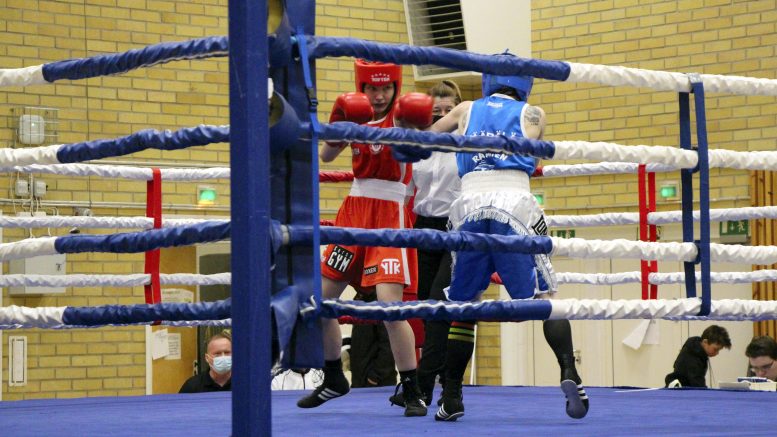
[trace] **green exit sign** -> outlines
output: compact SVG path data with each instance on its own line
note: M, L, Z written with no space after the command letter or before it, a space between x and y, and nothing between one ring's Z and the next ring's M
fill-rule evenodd
M659 193L661 197L665 199L669 198L673 198L677 197L677 186L675 185L665 185L660 188Z
M720 236L749 235L749 220L732 220L732 221L719 222Z
M554 236L562 238L575 238L576 233L574 229L563 229L561 230L552 230L551 232L551 236Z

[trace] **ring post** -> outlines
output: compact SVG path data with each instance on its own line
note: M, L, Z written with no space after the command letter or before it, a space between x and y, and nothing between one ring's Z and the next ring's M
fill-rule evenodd
M649 211L646 193L647 188L646 175L646 165L641 163L638 167L638 179L639 219L639 241L648 241L648 230L647 219ZM646 300L650 298L649 291L649 261L641 259L640 264L642 299Z
M233 333L232 436L268 436L272 433L270 378L271 345L270 308L270 205L268 187L270 178L269 151L267 62L268 56L267 17L268 9L266 0L229 0L229 13L230 133L231 190L232 258L232 305Z
M656 212L656 187L655 172L650 172L647 174L648 208L648 214ZM653 224L648 224L648 237L650 242L658 242L658 233L657 226ZM658 273L658 259L656 259L648 262L649 273ZM650 299L657 300L657 294L658 284L650 284Z
M683 242L688 243L694 243L693 206L693 169L681 169L681 184L682 220ZM679 92L680 140L680 145L683 150L692 150L690 128L690 112L689 93ZM684 262L686 297L691 298L696 297L695 267L695 262Z
M704 86L700 75L693 73L689 75L694 96L694 103L696 115L699 178L700 214L700 242L699 249L700 253L701 273L702 303L699 316L706 316L710 314L711 308L711 284L710 271L711 267L710 256L710 217L708 145L706 127L706 117L704 97Z

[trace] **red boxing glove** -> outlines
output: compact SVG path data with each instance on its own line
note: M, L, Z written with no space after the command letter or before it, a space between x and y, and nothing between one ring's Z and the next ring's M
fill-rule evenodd
M341 121L347 121L362 124L372 120L374 114L374 110L366 94L358 92L350 92L339 95L333 106L332 112L329 119L330 123Z
M431 125L433 121L432 108L433 110L433 98L426 94L413 92L401 96L396 102L394 110L394 118L398 121L400 126L414 128L425 128Z
M372 120L374 114L374 110L366 94L358 92L351 92L339 95L335 102L329 119L329 123L343 121L347 121L362 124ZM347 146L347 143L341 142L331 142L327 141L326 144L331 147L343 148Z

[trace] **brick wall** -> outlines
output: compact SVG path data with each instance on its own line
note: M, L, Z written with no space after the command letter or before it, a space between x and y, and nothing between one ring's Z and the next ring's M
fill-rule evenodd
M60 121L58 144L122 136L144 129L176 129L203 124L228 124L228 65L225 57L205 60L174 62L115 76L21 88L0 89L0 148L13 145L12 108L27 106L57 108ZM227 34L227 0L167 1L68 1L8 0L0 10L0 65L7 69L54 61L129 50L160 42ZM31 330L3 331L4 350L2 382L3 399L145 394L145 341L142 327L57 331ZM42 174L32 175L48 183L48 193L42 202L93 202L96 216L145 216L146 182L94 177L64 177ZM143 288L92 288L68 288L64 294L20 297L3 294L3 305L43 306L133 304L144 302ZM169 166L199 164L211 166L228 166L228 144L218 144L178 151L146 151L115 160L132 161L143 167L163 162ZM126 274L143 272L143 255L80 254L67 256L67 273ZM173 208L168 205L195 205L198 183L164 183L163 193L166 214L206 215L227 213L229 202L228 181L201 182L218 189L218 207L213 211ZM7 387L7 335L26 335L28 340L28 385L21 387ZM9 185L17 175L0 178L0 198L13 198ZM27 230L4 229L4 242L27 238ZM73 215L73 206L58 206L56 213ZM2 203L3 214L14 215L14 206ZM46 235L46 230L33 230L35 236ZM45 207L47 214L55 213L53 207ZM55 236L66 230L51 230ZM102 234L113 230L88 231Z
M774 1L731 2L727 1L562 1L533 2L532 19L532 40L535 58L597 64L616 65L657 70L775 78L774 46L777 21ZM534 93L534 103L543 107L548 115L547 139L603 141L632 145L642 144L677 146L679 133L677 96L670 92L657 92L647 89L613 88L594 85L558 83L538 80ZM706 104L710 147L737 150L773 150L777 131L773 98L707 94ZM617 211L634 211L636 178L631 176L590 176L565 180L551 179L535 181L534 187L545 191L548 211L552 214L582 214ZM748 172L713 169L710 194L713 208L749 206ZM659 202L659 209L678 209L678 202ZM658 180L680 180L677 174L658 175Z

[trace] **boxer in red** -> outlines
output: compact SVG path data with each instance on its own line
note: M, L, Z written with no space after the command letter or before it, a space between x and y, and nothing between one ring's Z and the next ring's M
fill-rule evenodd
M374 229L387 228L401 229L412 228L411 213L407 207L408 187L412 174L412 165L396 161L392 156L390 146L371 144L326 143L319 154L323 162L333 161L349 144L352 150L354 179L350 193L343 202L335 221L336 226ZM433 100L425 94L413 93L400 96L402 73L400 65L356 60L355 67L357 92L343 94L336 99L329 122L348 121L378 128L394 127L423 128L431 125ZM374 289L379 301L403 301L403 291L415 292L417 273L416 253L414 249L329 245L322 258L322 294L325 299L338 298L348 284L362 291ZM427 410L417 384L415 345L414 333L407 321L385 322L393 354L405 395L405 416L426 416ZM342 338L338 321L331 319L323 319L325 373L324 382L311 393L298 401L300 408L314 408L329 400L347 394L350 388L343 372L340 356Z

